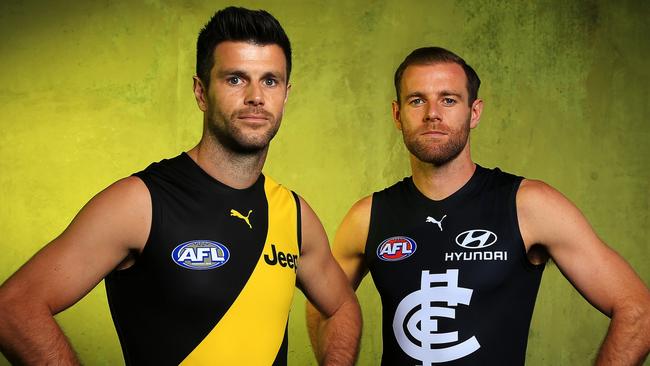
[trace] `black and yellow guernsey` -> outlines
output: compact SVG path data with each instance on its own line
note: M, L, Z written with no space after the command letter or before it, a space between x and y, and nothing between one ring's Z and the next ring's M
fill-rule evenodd
M300 213L297 195L262 174L250 188L239 190L226 186L205 173L186 153L174 158L155 163L135 175L144 181L151 195L152 203L152 225L147 243L133 266L127 269L114 271L105 278L109 304L127 365L287 365L287 321L293 295L300 248Z

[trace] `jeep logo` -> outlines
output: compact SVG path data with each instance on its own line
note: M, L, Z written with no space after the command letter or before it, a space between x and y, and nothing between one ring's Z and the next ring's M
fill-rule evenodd
M278 264L282 267L288 267L296 271L297 266L298 262L298 255L291 254L289 253L285 253L281 251L276 251L276 248L274 244L272 244L271 247L272 252L270 257L268 254L264 254L264 258L265 262L269 265L274 265Z

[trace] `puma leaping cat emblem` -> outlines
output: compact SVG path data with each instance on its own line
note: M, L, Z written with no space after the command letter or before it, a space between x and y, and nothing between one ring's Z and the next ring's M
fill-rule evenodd
M432 223L437 224L440 229L440 231L443 231L442 226L442 222L447 215L444 215L439 221L430 216L427 216L426 221L428 223Z
M231 209L230 212L230 216L233 216L238 218L244 220L251 230L252 228L252 227L250 223L249 218L253 210L249 210L248 214L245 216L241 214L241 213L234 209Z

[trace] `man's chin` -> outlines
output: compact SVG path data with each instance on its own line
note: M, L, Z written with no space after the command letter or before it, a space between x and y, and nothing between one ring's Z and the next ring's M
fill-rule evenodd
M249 135L248 138L243 138L235 139L231 145L231 149L237 153L254 155L259 153L265 151L268 147L272 138L267 136L261 136L256 139L251 139Z
M255 155L259 154L267 149L269 145L267 144L265 145L250 145L240 146L239 150L238 152L242 154L251 155Z
M455 159L460 153L462 151L410 151L416 158L422 162L434 165L434 166L439 167L444 165Z

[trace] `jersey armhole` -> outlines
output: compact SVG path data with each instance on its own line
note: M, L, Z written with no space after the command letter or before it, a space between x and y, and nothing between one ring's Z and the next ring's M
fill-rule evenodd
M529 259L526 251L526 247L520 230L517 211L517 206L516 199L519 188L524 178L520 177L517 177L518 179L513 186L509 199L509 204L511 217L511 221L515 235L515 239L519 242L519 247L521 251L522 258L522 262L525 268L529 270L543 270L546 263L535 264L531 263Z
M292 194L295 201L296 206L297 218L297 237L298 251L300 254L302 241L301 218L301 211L300 200L298 196L295 192L291 191L291 195Z
M362 254L365 262L367 260L366 255L369 243L371 237L372 229L375 225L375 222L377 219L376 211L377 195L378 192L375 192L370 196L371 200L371 204L370 215L368 223L368 230L363 247Z
M151 204L151 220L148 234L144 245L140 253L135 253L135 259L134 263L130 266L126 268L118 270L113 271L120 274L124 274L128 273L137 266L138 266L140 262L140 258L144 256L151 249L147 249L151 246L150 243L154 234L154 227L156 220L161 220L162 215L158 212L159 208L154 197L154 190L151 185L151 182L145 174L140 174L143 172L140 172L130 175L139 179L143 182L149 193Z

